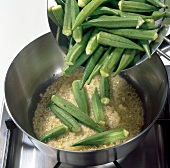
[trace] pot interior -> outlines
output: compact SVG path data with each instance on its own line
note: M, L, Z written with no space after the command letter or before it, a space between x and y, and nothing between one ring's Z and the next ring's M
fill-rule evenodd
M48 33L37 39L24 48L17 56L13 61L10 66L7 73L5 81L5 96L7 109L11 117L21 130L22 130L32 137L35 137L33 130L32 123L32 119L35 108L37 103L39 99L39 93L45 91L46 87L51 84L55 79L61 75L61 69L64 64L64 57L65 55L56 44L54 39L51 33ZM167 76L165 68L160 59L158 55L154 54L151 59L147 60L141 64L132 68L123 71L120 75L132 85L136 90L142 99L145 111L145 123L142 130L144 130L150 126L156 119L159 115L164 105L166 98L168 85L167 82Z

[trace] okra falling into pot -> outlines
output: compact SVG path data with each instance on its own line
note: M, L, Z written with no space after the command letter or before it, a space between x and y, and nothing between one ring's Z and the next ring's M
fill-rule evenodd
M122 70L127 69L141 63L150 57L162 43L164 36L166 36L169 28L170 19L169 6L169 1L164 3L157 0L144 0L140 2L119 0L114 1L108 0L79 0L67 1L57 0L52 4L50 4L48 10L49 24L57 43L66 54L65 61L66 66L63 69L63 74L67 74L67 71L73 71L67 69L72 69L81 66L85 66L88 61L94 54L98 50L100 50L100 46L104 47L105 52L100 57L94 61L101 64L96 69L96 74L100 74L104 77L109 75L115 71L114 75L119 74ZM120 50L118 55L116 54L116 50ZM107 58L105 53L108 49L108 53ZM112 46L112 52L109 50ZM113 61L113 55L116 55ZM82 59L82 57L86 57L86 59ZM108 67L107 71L105 67ZM90 78L92 79L92 74ZM122 49L115 49L120 48Z

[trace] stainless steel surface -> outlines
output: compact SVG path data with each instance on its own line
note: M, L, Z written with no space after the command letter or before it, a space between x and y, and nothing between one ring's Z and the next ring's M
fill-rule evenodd
M164 65L162 63L158 55L153 55L152 58L137 66L129 69L125 71L121 74L129 83L133 85L140 95L143 101L145 109L145 124L141 133L137 136L124 144L111 148L96 151L82 152L67 151L53 148L39 141L35 138L32 126L32 121L31 121L36 104L39 98L38 96L41 91L61 74L61 68L64 64L64 55L56 44L51 34L49 33L32 42L19 53L12 63L7 73L5 84L5 97L7 110L10 116L16 124L31 140L37 148L41 151L63 163L74 165L83 166L98 165L110 162L118 159L130 153L145 137L159 115L164 105L166 98L168 86L167 81L167 77Z

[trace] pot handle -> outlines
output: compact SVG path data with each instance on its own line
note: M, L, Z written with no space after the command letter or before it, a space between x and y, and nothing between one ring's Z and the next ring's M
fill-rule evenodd
M156 51L158 55L162 56L169 61L170 61L170 56L168 55L162 50L158 48ZM168 37L164 37L164 41L170 45L170 39Z

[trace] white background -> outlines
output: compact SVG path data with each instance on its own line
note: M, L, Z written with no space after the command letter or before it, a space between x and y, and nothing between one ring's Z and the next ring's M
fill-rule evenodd
M28 44L35 39L44 34L50 31L48 24L47 15L47 0L0 0L0 108L2 103L2 101L4 94L4 83L5 75L10 64L16 55ZM54 0L50 0L50 5L55 3ZM170 63L165 60L166 64Z
M44 34L50 31L48 24L47 15L46 16L47 6L47 0L0 0L0 106L1 106L4 93L4 81L5 75L10 64L16 55L28 44L35 39Z

